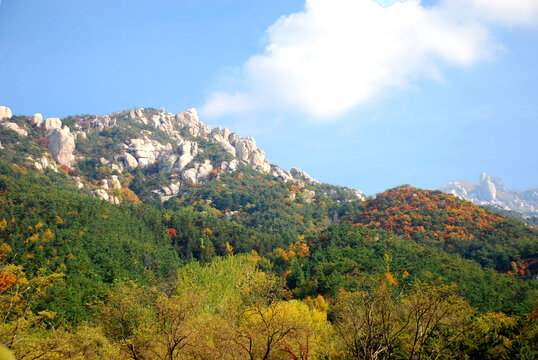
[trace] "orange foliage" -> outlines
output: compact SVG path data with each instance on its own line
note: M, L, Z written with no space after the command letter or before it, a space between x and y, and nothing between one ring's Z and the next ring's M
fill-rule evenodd
M13 274L6 273L1 271L0 276L0 294L4 292L8 289L14 284L16 283L17 279L17 277Z
M477 206L471 203L437 191L423 190L413 187L405 186L385 191L377 195L375 199L365 203L363 213L359 219L358 223L371 227L380 227L392 231L406 239L431 239L435 241L444 241L448 240L457 241L472 240L478 235L492 230L496 222L500 221L502 217Z
M390 271L387 271L385 274L386 278L389 283L389 284L394 285L398 285L398 281L397 280Z

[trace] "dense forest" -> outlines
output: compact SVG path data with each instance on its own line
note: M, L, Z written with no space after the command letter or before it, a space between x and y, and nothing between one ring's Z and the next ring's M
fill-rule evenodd
M241 162L233 172L216 167L203 181L183 183L177 196L160 197L155 191L178 175L152 166L117 170L111 164L125 139L152 128L119 117L117 127L86 131L88 135L77 144L77 163L36 170L27 156L47 156L43 130L26 126L27 119L15 116L12 120L29 130L25 138L5 129L0 130L0 345L0 360L14 354L16 359L461 359L535 359L538 355L538 231L520 221L436 191L418 189L404 185L362 200L351 189L295 179L281 180ZM187 132L181 133L204 149L193 161L229 162L233 157L214 144ZM122 186L107 190L118 200L115 204L92 196L104 178L116 177ZM72 127L89 118L81 116L63 120ZM154 141L168 141L165 133L153 132Z

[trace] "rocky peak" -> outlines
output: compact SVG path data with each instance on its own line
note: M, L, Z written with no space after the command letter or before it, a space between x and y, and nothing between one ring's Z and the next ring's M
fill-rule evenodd
M458 181L450 182L439 189L442 191L472 202L478 205L489 205L504 208L502 209L517 211L525 214L532 215L538 214L538 192L536 188L527 190L517 191L507 189L500 178L490 176L485 173L480 173L478 183L472 183L465 181Z
M58 118L48 118L43 122L43 126L45 130L47 132L54 129L59 129L62 127L62 123L60 119Z
M11 109L9 107L1 106L0 107L0 121L6 119L11 119L12 115Z
M41 126L43 122L43 118L42 114L38 113L37 113L33 115L30 121L30 124L34 126L39 127Z
M181 128L186 128L193 137L198 137L207 138L210 134L211 130L209 126L204 124L199 120L198 115L196 109L192 108L186 111L179 113L175 116L175 120Z

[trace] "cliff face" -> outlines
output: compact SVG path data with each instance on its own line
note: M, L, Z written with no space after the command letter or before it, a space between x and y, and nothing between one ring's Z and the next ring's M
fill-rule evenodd
M538 215L538 187L520 191L507 189L499 177L492 177L484 173L480 174L478 183L472 183L465 181L458 181L450 182L440 188L441 191L472 202L479 205L489 205L499 207L503 209L515 211L528 215Z

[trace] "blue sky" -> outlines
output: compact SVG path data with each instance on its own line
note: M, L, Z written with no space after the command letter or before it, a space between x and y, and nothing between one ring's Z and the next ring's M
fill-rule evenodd
M296 165L321 181L358 188L370 194L405 183L434 189L453 179L475 181L482 170L502 178L508 187L520 189L538 185L538 7L535 0L456 0L426 1L410 0L383 7L371 0L283 0L263 1L241 0L77 0L3 0L0 6L0 105L9 106L16 115L39 112L48 117L87 113L104 114L135 107L162 107L174 113L193 107L199 108L202 121L212 126L226 126L243 136L254 136L270 161L286 169Z

